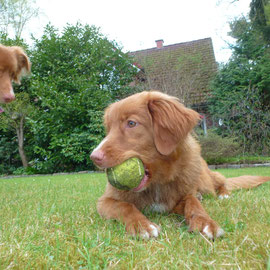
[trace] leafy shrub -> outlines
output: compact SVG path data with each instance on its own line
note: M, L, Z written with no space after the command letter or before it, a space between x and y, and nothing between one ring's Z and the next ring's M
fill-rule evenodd
M11 174L14 169L21 164L20 159L18 152L18 144L15 136L9 131L2 131L0 128L0 175L9 174Z
M25 147L30 165L34 172L43 173L50 173L64 171L93 170L94 166L88 155L97 146L104 136L103 121L103 112L105 107L116 100L126 96L134 91L129 85L136 71L128 54L123 52L117 43L109 40L99 32L99 29L93 26L78 24L74 26L68 24L61 33L50 25L46 26L44 33L40 39L34 39L32 49L27 51L32 63L32 75L27 79L23 80L21 85L16 89L16 93L23 92L28 94L34 109L25 120ZM17 146L14 142L14 132L0 134L0 174L9 174L17 168L21 166ZM25 173L20 167L15 173ZM4 38L0 36L0 41Z
M216 133L212 130L208 130L208 134L207 136L199 135L198 138L202 148L202 154L203 158L207 161L208 164L214 164L223 163L226 158L228 158L236 156L240 151L240 145L235 140L235 138L229 137L231 138L227 137L224 138Z
M47 26L43 35L40 40L35 40L34 49L32 53L32 83L29 91L33 96L37 110L30 122L30 129L33 135L30 142L33 147L33 157L31 161L32 166L40 172L45 173L68 171L90 170L95 167L89 157L89 155L102 139L104 135L103 123L103 110L107 105L131 91L127 86L132 79L135 70L128 55L122 52L116 43L110 41L100 33L98 29L92 26L78 24L74 26L68 25L61 34L51 26Z
M17 169L13 171L13 174L16 175L32 175L37 173L38 172L34 169L36 168L28 167L26 168L22 167L18 167L20 168L15 168Z
M232 56L228 62L221 66L211 86L211 93L208 100L209 104L208 108L210 113L216 121L223 119L223 125L218 128L218 132L224 137L236 137L244 152L255 154L261 154L265 155L270 154L270 78L270 55L269 44L265 44L261 33L253 26L251 21L245 18L240 18L231 24L231 36L236 39L235 45L232 45Z
M235 85L233 86L229 86L229 81L232 85L233 80L226 77L221 77L227 72L231 72L229 66L223 69L214 82L215 89L212 93L209 109L216 120L221 119L223 120L223 125L218 127L218 131L222 136L237 137L238 141L241 145L244 152L263 154L270 154L270 109L263 105L263 101L261 97L261 93L259 89L251 87L250 85L246 87L243 86L239 87ZM227 87L231 87L225 91L226 88L225 83L228 83Z

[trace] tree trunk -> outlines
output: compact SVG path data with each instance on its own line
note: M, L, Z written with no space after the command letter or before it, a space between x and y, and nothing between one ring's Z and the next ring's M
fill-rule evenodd
M22 162L24 168L25 168L29 167L28 161L26 155L24 151L24 131L23 126L24 122L24 118L22 117L20 120L19 128L18 126L16 129L18 140L19 152Z

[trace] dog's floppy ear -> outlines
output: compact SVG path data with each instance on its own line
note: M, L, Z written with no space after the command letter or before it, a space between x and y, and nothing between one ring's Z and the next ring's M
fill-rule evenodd
M183 104L179 103L177 99L164 94L159 93L158 95L150 93L150 97L148 103L148 108L150 113L152 117L153 126L154 140L157 150L163 155L168 155L173 152L180 141L185 138L197 123L200 117L198 113L191 109L186 108Z
M15 74L14 75L14 81L18 83L20 83L20 79L21 73L24 69L26 72L30 72L31 66L30 62L27 55L26 54L23 50L22 48L15 46L13 47L12 48L14 53L17 60L17 69Z

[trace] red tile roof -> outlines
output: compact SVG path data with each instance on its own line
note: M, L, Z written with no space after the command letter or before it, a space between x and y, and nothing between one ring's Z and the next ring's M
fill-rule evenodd
M142 70L139 76L140 78L144 77L145 88L156 89L178 97L189 105L197 105L205 102L209 91L209 83L213 75L215 74L217 67L211 38L204 38L206 39L197 40L175 44L164 46L160 48L155 47L153 48L131 52L130 55L134 57L134 64Z

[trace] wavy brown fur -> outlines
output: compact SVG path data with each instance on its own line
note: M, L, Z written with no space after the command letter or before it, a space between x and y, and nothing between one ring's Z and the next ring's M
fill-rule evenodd
M268 181L270 181L270 177L256 176L245 175L240 177L228 178L226 180L226 185L225 185L228 190L240 189L243 188L248 189L256 187Z
M190 134L199 119L199 114L192 110L187 108L175 98L156 91L137 93L111 105L106 110L104 119L107 135L98 147L91 153L91 158L99 167L104 168L112 167L132 157L137 157L142 160L149 175L148 180L140 192L128 191L121 191L108 184L104 193L98 201L97 208L100 215L108 219L117 219L125 224L127 232L133 235L139 235L145 238L156 237L160 230L159 226L148 220L140 211L146 208L161 212L169 212L184 215L190 231L197 230L210 238L222 236L223 231L214 220L212 220L196 197L197 193L210 193L224 196L229 194L228 185L229 189L234 180L228 180L218 172L211 172L202 157L199 144ZM258 177L253 180L260 184L262 178ZM131 120L132 125L128 126Z

